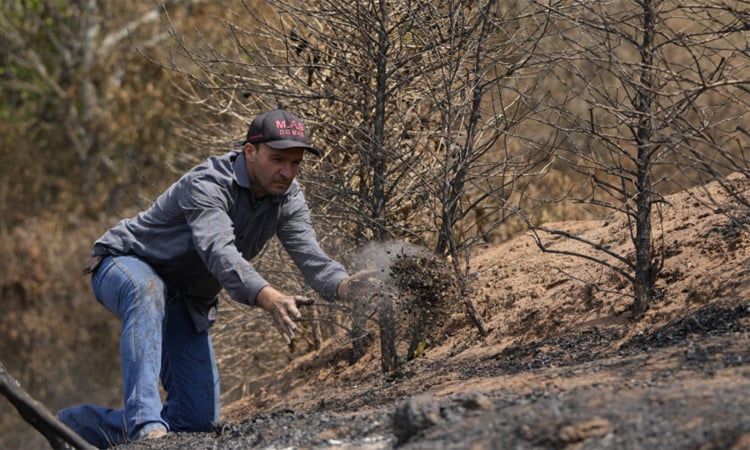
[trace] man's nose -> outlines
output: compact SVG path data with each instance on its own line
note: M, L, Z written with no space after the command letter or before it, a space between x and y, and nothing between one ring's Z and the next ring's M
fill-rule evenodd
M286 163L281 165L281 175L286 179L290 179L294 177L294 169L292 164L290 163Z

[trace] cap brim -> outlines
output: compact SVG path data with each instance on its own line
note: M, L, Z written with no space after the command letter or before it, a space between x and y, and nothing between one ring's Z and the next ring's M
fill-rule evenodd
M316 156L320 156L323 154L319 150L309 145L298 142L300 141L290 140L275 140L277 141L264 142L264 144L272 148L279 150L284 150L292 148L302 148L316 155Z

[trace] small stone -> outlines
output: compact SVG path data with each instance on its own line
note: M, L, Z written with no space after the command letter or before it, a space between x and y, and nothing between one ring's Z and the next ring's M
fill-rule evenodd
M612 428L612 424L609 420L602 418L594 418L585 420L569 425L561 427L559 434L560 439L566 443L573 443L582 441L592 437L604 436L610 432Z
M461 401L462 405L467 409L472 410L483 410L490 409L493 405L492 401L485 395L481 393L475 393L469 395Z
M750 450L750 433L746 433L740 437L739 438L731 448L731 450Z
M423 430L427 429L441 422L440 406L435 398L429 394L421 394L411 398L398 407L395 412L393 420L394 434L400 443L406 442L411 438Z

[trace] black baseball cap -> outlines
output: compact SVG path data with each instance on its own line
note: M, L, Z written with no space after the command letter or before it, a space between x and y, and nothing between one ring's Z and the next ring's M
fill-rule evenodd
M251 123L248 130L246 139L244 143L250 143L252 144L263 143L274 149L282 150L292 148L303 148L320 157L322 152L308 144L304 122L297 116L286 111L277 109L266 112L255 117Z

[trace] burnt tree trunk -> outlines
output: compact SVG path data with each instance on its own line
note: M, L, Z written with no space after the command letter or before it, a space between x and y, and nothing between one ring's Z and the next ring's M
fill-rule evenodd
M655 94L654 89L653 51L655 34L655 21L652 1L646 1L642 4L644 9L643 27L644 33L643 40L640 47L641 63L640 85L637 96L636 110L639 114L636 134L637 148L637 158L636 203L635 207L636 229L634 238L635 256L634 311L636 315L641 315L647 310L655 295L654 288L656 269L652 256L652 225L651 221L652 193L653 186L651 178L653 167L652 159L655 149L653 138L654 129L652 109Z
M94 450L95 448L61 422L43 405L32 398L6 370L2 362L0 360L0 391L15 407L23 419L44 435L52 448L56 450L69 449Z

